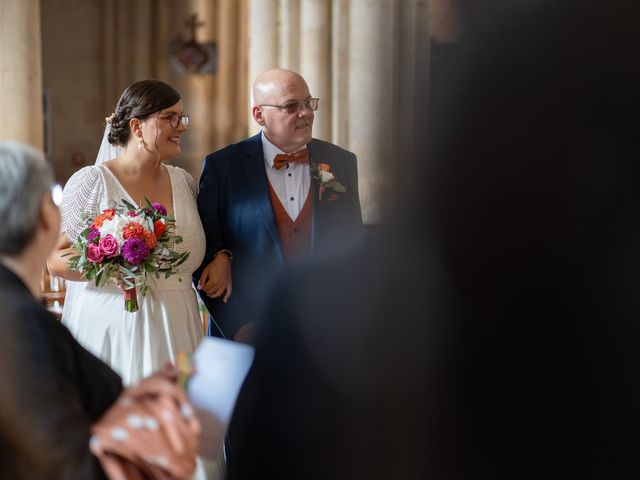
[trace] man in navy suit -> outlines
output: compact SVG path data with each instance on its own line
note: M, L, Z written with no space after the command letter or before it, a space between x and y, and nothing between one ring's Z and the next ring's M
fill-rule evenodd
M304 79L294 71L275 69L259 75L252 88L252 115L261 128L261 133L208 155L205 159L198 199L198 207L206 235L207 246L203 264L194 276L210 315L209 334L246 342L250 341L253 322L260 316L265 300L264 296L274 275L285 268L310 258L317 258L341 252L355 244L362 236L362 220L358 192L356 155L330 143L312 138L312 127L319 100L312 97Z

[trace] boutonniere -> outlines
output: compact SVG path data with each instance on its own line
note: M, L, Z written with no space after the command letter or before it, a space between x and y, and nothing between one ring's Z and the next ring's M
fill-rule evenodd
M312 178L318 182L319 186L319 200L322 200L322 195L326 189L331 189L338 193L342 193L346 192L346 188L336 179L334 174L330 170L330 165L324 163L316 164L310 161L310 170Z

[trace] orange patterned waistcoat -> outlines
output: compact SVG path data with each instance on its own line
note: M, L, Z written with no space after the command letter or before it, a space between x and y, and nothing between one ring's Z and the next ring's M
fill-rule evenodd
M295 221L292 220L269 182L269 193L277 231L279 236L281 249L285 263L289 265L298 262L308 256L311 246L312 213L313 197L311 187L306 199L304 205Z

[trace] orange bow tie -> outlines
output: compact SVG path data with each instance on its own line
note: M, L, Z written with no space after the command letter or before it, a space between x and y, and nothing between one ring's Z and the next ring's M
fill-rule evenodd
M284 166L290 163L295 162L303 164L308 164L309 160L309 153L307 148L298 151L290 154L277 154L274 159L274 166L278 171Z

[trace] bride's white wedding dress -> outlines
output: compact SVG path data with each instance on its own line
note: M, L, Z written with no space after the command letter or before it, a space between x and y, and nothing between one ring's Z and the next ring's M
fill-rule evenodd
M129 385L166 366L167 362L175 363L178 352L192 353L203 336L203 328L199 313L196 295L191 282L193 271L202 263L205 247L205 237L196 204L197 187L192 177L181 168L167 165L172 187L173 215L176 221L176 234L182 236L184 242L176 245L176 252L189 251L188 260L177 268L180 275L158 279L150 274L148 282L149 289L144 297L138 292L139 311L135 312L124 311L123 291L114 285L97 288L93 282L69 282L62 317L62 321L82 345L108 364L121 375L125 385ZM111 171L102 164L83 168L74 174L66 184L61 208L62 220L61 230L73 241L86 227L86 214L95 216L105 209L121 206L123 198L132 204L138 205L128 194Z

